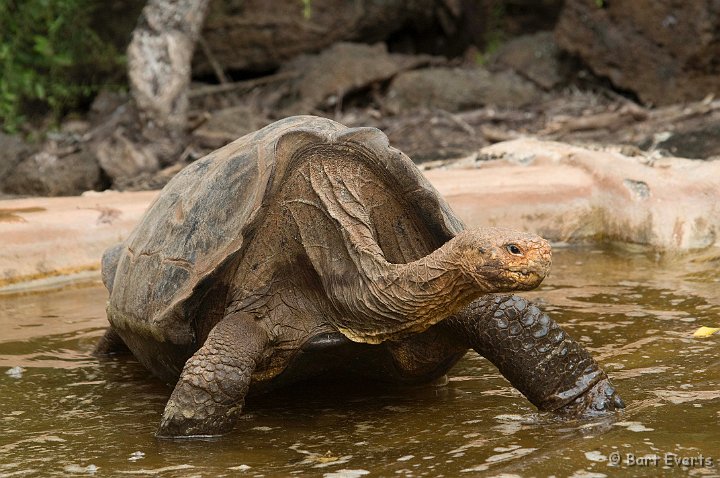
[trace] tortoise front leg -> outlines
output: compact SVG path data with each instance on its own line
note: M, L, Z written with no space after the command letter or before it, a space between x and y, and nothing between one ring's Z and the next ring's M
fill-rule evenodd
M109 326L106 330L103 336L99 340L92 354L97 357L107 357L115 355L119 355L130 354L131 352L120 336L112 326Z
M268 341L267 335L256 323L254 318L246 314L233 314L223 319L213 328L204 344L186 363L173 392L165 408L157 435L161 437L200 436L220 435L229 432L233 427L241 411L251 380L251 376L265 349Z
M568 336L547 314L542 312L537 306L518 296L510 295L488 295L474 302L460 313L443 322L458 339L492 362L507 379L540 410L576 414L590 414L624 408L624 404L604 372L583 346Z

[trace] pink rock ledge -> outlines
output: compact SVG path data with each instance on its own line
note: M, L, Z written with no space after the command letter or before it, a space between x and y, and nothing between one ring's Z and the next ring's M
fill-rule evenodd
M467 225L498 225L536 232L555 242L616 241L639 244L670 251L720 247L720 161L701 161L672 158L629 157L610 150L597 151L559 143L521 139L494 145L480 151L479 158L493 158L487 161L469 158L427 170L425 174ZM103 249L125 239L158 191L128 193L87 193L78 197L21 199L0 201L0 290L14 290L50 278L65 279L79 274L97 277Z

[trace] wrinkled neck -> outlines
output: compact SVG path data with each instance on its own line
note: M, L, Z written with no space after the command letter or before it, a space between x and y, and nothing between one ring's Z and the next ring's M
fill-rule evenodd
M486 287L478 285L474 278L463 272L468 266L462 267L460 251L456 240L451 240L430 254L410 263L396 264L388 262L377 243L365 244L348 250L355 269L352 279L346 275L321 274L329 298L336 310L333 321L338 330L352 340L368 343L378 343L388 340L398 340L413 333L419 333L455 313L488 290L490 284Z
M482 292L461 270L452 240L432 253L413 262L402 264L393 264L380 257L373 257L365 276L369 279L368 287L375 298L375 307L385 315L393 316L398 320L426 323L428 326L441 320L462 308Z

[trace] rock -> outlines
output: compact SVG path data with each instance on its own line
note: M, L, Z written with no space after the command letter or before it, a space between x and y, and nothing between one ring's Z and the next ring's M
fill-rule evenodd
M77 151L61 155L53 152L53 148L49 147L26 158L8 175L3 185L5 191L12 194L52 196L65 196L76 195L88 190L98 189L105 186L101 171L94 156L86 150L81 149Z
M154 173L160 169L160 163L152 148L146 147L145 142L132 140L128 137L137 137L137 135L129 134L124 128L120 127L102 140L93 143L92 147L102 169L113 182L133 177L145 173Z
M390 111L399 112L419 108L434 108L454 112L489 105L495 105L501 107L520 107L541 99L541 92L532 84L512 72L490 73L485 68L433 68L402 73L392 81L387 94L386 106Z
M358 115L354 117L350 112L341 119L343 124L356 127L371 126L379 128L388 136L390 143L405 153L416 163L423 163L429 161L461 158L473 154L480 148L489 144L481 129L467 123L457 116L442 110L415 109L392 116L369 118L365 115Z
M0 290L10 284L44 278L93 271L99 276L100 259L105 249L126 238L156 195L157 191L128 193L109 192L86 194L79 197L42 198L38 197L0 201L0 211L13 211L13 220L6 220L6 216L0 215L0 235L3 245L0 249Z
M211 114L208 120L192 133L193 139L199 146L210 151L221 147L249 133L257 130L271 123L273 121L254 108L244 105L222 109Z
M659 105L692 100L699 100L710 94L720 94L720 68L717 61L720 55L720 2L679 2L672 0L659 0L613 1L567 0L555 30L557 43L563 49L581 58L596 74L607 77L617 87L635 92L643 102Z
M150 172L140 173L135 176L118 178L113 184L113 189L117 191L141 191L162 189L174 176L184 168L188 164L180 162L172 165L155 172Z
M34 149L17 135L10 135L0 132L0 191L8 192L5 187L8 182L8 178L24 158Z
M576 90L556 97L538 106L545 118L544 124L536 122L528 128L521 127L523 132L558 141L570 143L590 143L604 145L624 145L631 148L639 148L653 154L698 159L705 159L720 156L720 99L681 103L652 108L643 107L627 100L607 102L598 96L578 96Z
M278 0L271 2L260 0L231 1L225 0L211 3L202 35L212 56L222 69L266 72L278 67L288 60L302 53L317 52L337 42L359 40L367 42L375 42L383 40L410 23L432 18L436 9L435 0L396 0L349 2L345 0L313 0L306 2L295 0ZM202 74L212 74L212 69L203 48L198 48L194 58L193 71Z
M492 56L487 67L493 71L511 70L546 90L555 88L563 84L567 78L564 66L561 60L561 50L557 47L552 32L539 32L534 34L521 36L502 44Z
M80 139L89 131L91 126L89 121L84 120L76 118L70 118L64 120L60 126L60 133L63 135L69 136Z
M125 96L104 92L97 97L91 108L89 118L92 128L86 141L87 147L97 159L102 170L112 183L129 180L138 175L155 173L163 167L171 165L178 161L187 144L187 135L184 130L176 135L168 135L166 129L154 127L151 121L144 123L140 118L140 113L133 102Z
M23 374L24 373L26 369L24 367L18 366L14 366L6 371L5 374L14 379L18 379L22 378Z
M720 157L720 118L715 118L713 122L703 118L706 121L700 121L693 128L687 125L683 128L666 134L667 138L656 142L653 146L657 149L663 149L670 152L674 156L703 159L714 157Z
M573 242L602 240L647 245L660 250L671 251L720 247L720 161L697 161L680 158L665 158L629 157L615 151L592 150L560 143L521 138L481 149L481 155L496 160L480 163L475 178L481 177L489 189L482 194L479 183L473 183L473 173L462 169L444 171L443 183L437 177L433 182L446 197L459 216L469 224L494 224L533 231L554 241ZM468 193L461 193L463 186Z
M433 62L443 61L426 55L405 55L388 53L385 44L368 45L353 43L339 43L316 55L303 55L287 63L280 71L297 72L298 77L290 83L290 94L281 101L286 105L283 110L283 115L301 114L310 112L315 108L322 109L335 106L346 94L389 80L399 73Z
M469 2L473 3L486 3L496 11L489 11L490 23L490 27L499 28L501 32L511 37L541 31L551 30L556 23L565 0L503 0L501 4L494 2ZM501 10L500 15L497 10Z
M108 117L130 101L130 97L128 93L122 93L105 89L100 91L94 99L90 107L88 114L88 121L94 125L107 121Z

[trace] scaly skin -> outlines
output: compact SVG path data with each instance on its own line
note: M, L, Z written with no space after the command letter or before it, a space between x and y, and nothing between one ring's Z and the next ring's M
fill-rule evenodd
M551 411L572 416L597 414L624 408L624 404L605 373L582 346L571 338L545 313L522 297L511 295L487 295L473 302L460 312L422 333L413 335L404 340L366 346L367 360L360 361L369 365L380 356L378 347L390 352L398 376L388 376L381 357L376 370L354 370L365 375L381 379L392 379L407 383L422 383L430 381L445 373L471 348L492 362L506 379L542 411ZM239 415L249 388L252 373L265 355L272 352L266 333L250 315L239 314L224 319L215 326L205 343L187 362L163 415L158 435L163 437L219 435L231 430Z
M455 338L491 361L508 380L540 410L584 415L624 408L624 404L604 372L583 346L571 338L545 313L522 297L511 295L488 295L474 302L460 313L449 318L442 324Z
M484 293L529 290L537 287L548 273L551 262L551 250L549 244L537 235L498 228L474 228L465 230L433 252L415 261L404 264L389 263L381 252L363 251L356 262L360 264L357 271L352 271L356 281L352 282L334 280L334 271L327 267L330 259L318 261L315 267L333 304L340 310L343 317L351 317L356 325L366 323L371 319L380 320L378 330L360 334L352 327L340 329L346 336L358 342L375 343L423 331L464 307ZM518 248L518 254L508 253L508 247Z
M124 245L109 250L103 259L103 281L111 292L107 312L115 333L109 332L100 348L107 352L126 344L144 366L166 381L179 380L163 415L160 436L212 435L227 432L235 421L252 380L270 381L285 369L297 350L317 335L338 332L370 352L385 352L379 370L401 357L410 381L421 382L447 370L469 346L491 358L518 388L542 409L614 407L607 379L585 351L530 306L513 299L513 308L485 300L466 307L485 293L527 290L538 285L550 267L550 246L537 236L498 229L466 229L407 157L390 147L381 131L369 128L351 129L322 118L303 117L284 120L245 137L190 165L169 183ZM603 401L598 397L608 391L610 399Z
M522 297L511 295L488 295L472 303L461 312L421 333L400 341L393 341L378 345L367 345L357 358L366 366L352 371L381 380L396 380L403 383L427 383L448 372L469 348L490 360L509 381L539 409L571 416L592 415L624 408L624 404L606 375L583 347L572 339L545 313ZM214 328L205 344L187 363L164 412L158 436L166 437L219 435L231 430L241 410L253 370L264 355L271 352L266 335L249 316L233 317L222 321ZM389 374L383 354L388 352L397 375ZM341 370L344 364L335 364Z
M208 436L226 433L232 429L241 411L250 383L252 373L263 356L268 340L265 334L252 317L245 315L232 315L219 322L210 333L205 343L186 363L179 380L165 408L157 435L161 437L194 436Z

